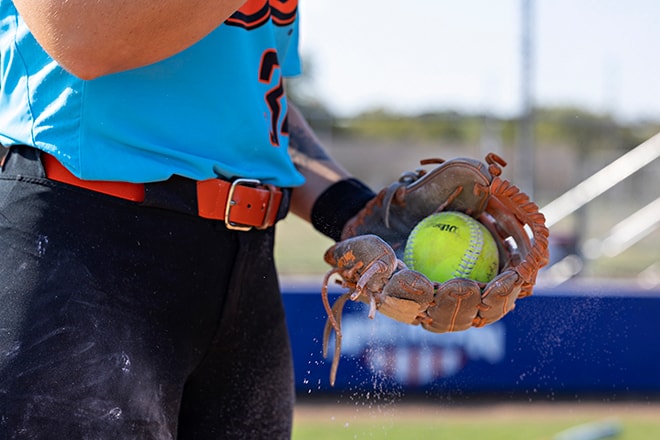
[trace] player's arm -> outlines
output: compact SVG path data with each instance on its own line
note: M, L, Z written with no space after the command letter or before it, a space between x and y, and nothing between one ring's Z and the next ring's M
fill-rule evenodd
M13 0L14 4L35 37L52 58L74 75L87 79L147 65L161 60L180 52L201 39L221 24L246 1L244 0L92 0Z
M294 189L292 196L292 212L306 220L310 220L313 203L323 191L333 183L349 177L350 175L345 169L329 156L320 141L299 111L293 104L289 102L288 118L290 138L290 155L298 170L305 176L306 182L302 187Z
M313 223L316 229L337 240L345 222L359 211L375 194L363 184L357 180L327 153L320 141L297 108L289 102L289 111L288 115L290 142L290 154L299 171L306 177L306 183L302 186L294 189L292 195L291 209L293 213Z

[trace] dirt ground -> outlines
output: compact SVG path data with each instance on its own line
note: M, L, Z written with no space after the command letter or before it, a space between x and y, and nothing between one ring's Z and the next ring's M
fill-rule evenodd
M296 421L340 421L371 420L375 422L384 419L426 420L433 419L437 421L445 420L458 421L497 420L504 422L519 420L523 417L527 420L573 420L577 421L611 419L632 419L660 424L660 401L635 401L613 402L591 401L527 402L523 401L503 402L488 400L482 403L451 403L443 402L435 404L427 402L373 404L365 403L343 403L326 400L324 401L304 401L297 404L294 415Z

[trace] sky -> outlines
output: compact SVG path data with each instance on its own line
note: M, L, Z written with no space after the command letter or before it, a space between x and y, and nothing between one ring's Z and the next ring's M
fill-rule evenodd
M311 87L320 100L339 116L349 116L378 107L411 114L444 109L514 116L523 110L522 65L522 0L303 0L300 4L301 28L301 54L311 76ZM533 103L538 106L571 105L629 120L648 118L660 119L660 0L531 0L531 87Z

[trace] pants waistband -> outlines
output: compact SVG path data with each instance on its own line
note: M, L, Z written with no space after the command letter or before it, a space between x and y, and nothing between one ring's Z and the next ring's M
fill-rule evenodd
M41 161L44 175L48 179L134 202L144 206L155 207L198 216L204 218L223 221L228 229L246 231L253 228L264 229L274 225L277 221L285 217L288 211L290 198L290 190L262 183L255 179L237 179L230 181L219 179L212 179L197 181L179 176L174 176L165 181L142 184L138 183L82 180L73 175L55 157L30 147L22 146L15 146L10 148L6 158L7 166L14 160L26 160Z

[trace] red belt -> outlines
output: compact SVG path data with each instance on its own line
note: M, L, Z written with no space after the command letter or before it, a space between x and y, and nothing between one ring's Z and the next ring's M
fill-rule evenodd
M237 179L231 182L218 179L210 179L201 181L196 181L196 193L197 215L204 218L218 220L223 220L229 229L245 231L253 228L264 229L276 223L283 191L272 185L263 185L256 179ZM42 161L46 175L49 179L112 196L136 202L143 202L145 198L145 184L122 182L82 180L76 177L51 155L42 152Z

